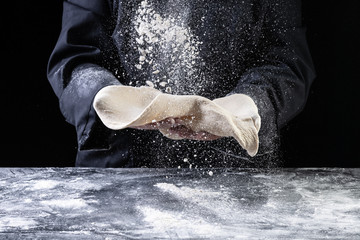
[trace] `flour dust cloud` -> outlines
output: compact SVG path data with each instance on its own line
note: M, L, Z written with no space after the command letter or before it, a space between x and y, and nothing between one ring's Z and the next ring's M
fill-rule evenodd
M188 24L189 12L185 6L181 6L175 1L170 1L165 8L165 12L161 15L148 0L144 0L140 4L135 14L132 24L135 32L133 46L138 51L139 57L135 67L138 71L142 71L147 78L145 82L148 86L156 88L170 94L198 94L202 92L205 82L205 78L201 73L200 67L204 64L200 56L200 49L202 42L192 32ZM184 9L181 14L174 11L179 9L179 7Z

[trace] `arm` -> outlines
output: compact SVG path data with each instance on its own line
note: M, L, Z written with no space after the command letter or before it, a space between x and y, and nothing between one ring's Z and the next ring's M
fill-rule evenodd
M92 102L95 95L101 88L109 85L120 84L117 78L107 69L112 69L109 64L106 69L103 59L104 54L113 54L106 49L114 49L111 45L109 30L105 26L105 22L110 14L110 7L106 1L98 0L86 1L88 0L69 0L64 2L63 9L62 29L57 43L48 63L48 78L60 102L60 108L67 121L76 127L78 135L79 147L85 143L92 129L94 124L98 121L95 112L92 107ZM116 60L115 53L112 58Z
M277 129L283 126L297 114L301 111L305 104L311 83L315 76L311 58L306 41L305 30L301 22L301 5L299 0L269 0L262 29L262 36L257 47L259 53L251 68L248 68L239 81L237 87L233 90L231 94L241 93L250 96L255 102L258 107L262 121L261 128L259 135L260 139L260 144L271 146L274 138L277 138Z

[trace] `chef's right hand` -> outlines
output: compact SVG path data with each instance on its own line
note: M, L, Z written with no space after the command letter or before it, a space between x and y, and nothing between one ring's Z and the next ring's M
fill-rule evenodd
M148 124L142 126L134 127L132 127L136 129L149 130L158 130L162 132L162 134L171 139L178 140L182 139L186 139L202 141L210 141L215 140L221 138L221 137L203 131L199 132L195 132L184 125L184 122L187 117L183 117L185 118L168 118L161 121Z

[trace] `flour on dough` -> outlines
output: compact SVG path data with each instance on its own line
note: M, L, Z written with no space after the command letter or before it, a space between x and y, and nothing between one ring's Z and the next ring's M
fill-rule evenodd
M257 124L254 115L258 115L256 105L252 102L251 112L238 115L234 115L231 111L233 106L226 103L226 99L220 99L216 101L212 101L206 98L195 95L174 95L161 93L160 91L150 87L142 87L138 88L127 86L108 86L99 91L94 100L94 107L98 115L102 121L108 128L116 130L132 127L142 126L156 121L160 121L171 117L184 119L184 125L188 128L196 132L204 131L222 137L234 137L243 148L247 150L248 154L252 156L257 154L259 141L258 138L259 124ZM237 98L241 99L249 105L248 101L253 101L246 95L237 94ZM162 131L168 138L166 131Z

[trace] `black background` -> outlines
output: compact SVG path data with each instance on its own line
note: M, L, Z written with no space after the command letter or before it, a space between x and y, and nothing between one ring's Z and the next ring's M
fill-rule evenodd
M61 28L62 0L23 1L12 1L12 6L3 6L2 16L6 15L2 25L2 58L1 96L2 100L2 134L0 167L65 167L74 165L77 145L74 127L66 123L59 110L58 101L46 78L46 67L48 59L55 44ZM360 167L360 158L358 153L359 117L359 97L360 65L359 56L360 10L358 0L350 0L338 2L303 0L303 17L307 28L308 41L318 75L314 83L306 106L303 112L290 122L288 126L282 131L284 167Z

